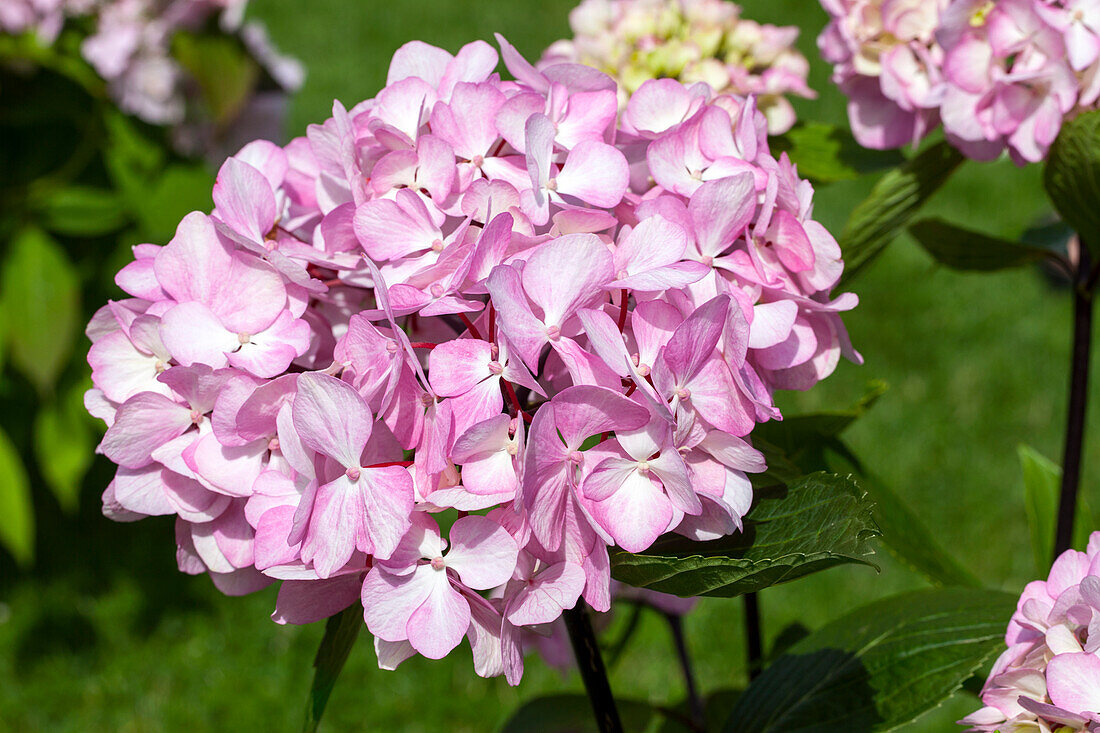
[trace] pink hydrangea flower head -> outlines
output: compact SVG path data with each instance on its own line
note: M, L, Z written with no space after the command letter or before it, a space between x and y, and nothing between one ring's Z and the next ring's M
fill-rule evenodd
M855 296L830 296L843 267L835 240L812 217L812 190L786 158L770 155L766 121L752 97L730 96L665 78L642 85L618 121L613 79L588 66L564 63L535 68L500 38L500 52L478 41L453 54L414 41L397 51L380 95L348 109L336 102L332 117L284 147L256 140L222 163L213 192L214 211L187 215L168 245L142 244L115 280L127 297L100 308L88 329L94 387L85 402L109 427L99 450L119 467L103 498L105 514L119 520L175 514L178 562L182 572L207 574L226 593L246 593L280 580L275 621L306 624L360 602L382 667L393 668L414 654L438 659L468 638L477 674L520 680L525 649L554 647L536 641L581 599L599 612L611 608L610 546L642 552L665 532L703 541L738 532L753 497L748 475L767 468L751 441L755 424L778 417L773 391L808 388L832 372L842 354L856 361L839 314L855 305ZM502 81L495 68L501 57L515 81Z
M1086 552L1068 550L1056 559L1046 580L1029 583L1021 596L1006 633L1007 648L997 660L981 692L984 707L959 722L977 731L1005 731L1042 730L1092 731L1100 728L1100 532L1092 534Z

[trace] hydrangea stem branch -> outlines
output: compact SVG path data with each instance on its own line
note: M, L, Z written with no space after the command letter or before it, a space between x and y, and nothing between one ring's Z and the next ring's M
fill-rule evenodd
M763 656L763 648L761 622L757 593L749 593L744 595L746 641L747 645L749 677L753 680L759 674L762 668Z
M699 731L706 731L706 721L704 705L699 695L694 676L689 652L683 628L683 617L677 614L665 613L671 632L681 668L684 676L692 729Z
M566 610L563 615L577 663L601 733L622 733L623 729L604 665L584 602L580 601L573 609Z
M1054 551L1056 557L1071 547L1072 543L1081 470L1085 423L1087 410L1093 303L1092 292L1086 279L1089 272L1088 248L1081 247L1080 275L1074 293L1074 320L1070 391L1064 452L1062 480Z

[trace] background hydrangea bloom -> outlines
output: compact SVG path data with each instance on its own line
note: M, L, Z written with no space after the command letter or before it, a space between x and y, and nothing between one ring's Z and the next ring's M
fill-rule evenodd
M705 541L737 531L752 499L748 474L766 469L750 438L754 424L779 417L772 398L775 389L807 389L833 371L841 355L857 361L840 317L857 298L829 295L842 270L837 243L812 217L812 190L785 157L769 154L765 120L753 101L663 79L640 86L617 126L615 81L597 70L574 63L532 67L501 37L501 55L515 81L500 80L497 50L479 41L453 54L415 41L396 51L383 91L349 110L336 102L332 117L283 147L254 141L224 163L213 190L214 212L188 214L167 246L140 245L116 281L130 297L101 308L88 328L95 388L86 393L87 408L110 426L99 449L120 467L103 497L105 514L120 520L175 514L179 569L209 575L226 594L244 594L283 580L275 619L306 624L361 601L382 667L392 668L414 653L441 658L468 637L478 673L520 680L523 650L579 596L599 612L611 607L609 545L641 552L666 531Z
M219 143L232 146L222 152L223 156L254 136L280 137L285 93L299 89L305 73L298 61L279 54L269 41L262 24L243 21L248 0L12 0L0 6L0 31L14 35L31 32L39 42L52 45L68 19L85 19L94 30L81 41L80 53L106 83L111 97L122 110L152 124L172 127L175 145L186 153L210 152L215 127L235 122L233 131L218 130ZM174 52L173 41L178 32L207 33L213 31L237 39L273 83L273 89L252 89L247 99L230 120L206 120L199 110L200 90Z
M779 134L788 130L795 122L795 112L786 95L812 98L817 95L805 84L809 68L806 59L793 47L799 31L795 26L779 27L742 18L739 6L723 0L585 0L569 14L574 38L561 40L548 47L539 66L565 62L577 62L593 66L612 76L619 84L619 105L624 108L628 99L647 79L674 78L686 84L705 82L720 94L756 95L758 107L768 120L768 133Z
M1096 105L1100 87L1100 7L1089 1L1067 0L821 0L832 19L817 41L825 59L835 65L834 80L849 97L849 115L856 138L868 148L891 148L918 141L941 122L949 140L969 158L992 159L1006 149L1018 164L1042 160L1065 120Z

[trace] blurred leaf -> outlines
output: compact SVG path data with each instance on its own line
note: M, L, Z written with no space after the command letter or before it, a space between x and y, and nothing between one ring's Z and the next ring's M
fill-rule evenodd
M1064 124L1050 149L1044 170L1044 187L1060 216L1077 231L1095 255L1100 249L1100 111L1094 110L1077 116Z
M146 241L167 242L174 236L176 225L189 213L196 210L209 211L212 205L211 196L213 176L201 163L189 164L171 164L159 174L149 188L143 191L139 199L131 202L141 227L141 234Z
M742 695L725 725L729 733L794 733L800 731L890 731L913 720L951 696L985 661L1004 648L1004 630L1016 603L1016 596L1001 591L953 588L918 591L883 599L862 607L830 623L798 643L766 669Z
M218 34L197 35L182 32L175 35L172 45L173 54L183 68L188 71L200 88L204 102L216 124L223 125L237 117L250 96L260 77L260 67L243 46L234 36Z
M121 197L117 192L107 189L76 185L63 188L50 192L47 198L38 205L42 225L48 230L57 234L78 237L96 237L119 230L127 223L128 217Z
M40 229L26 228L16 235L4 264L2 297L13 363L44 394L52 388L72 349L77 332L80 294L78 276L63 249Z
M499 733L598 733L598 729L592 710L591 703L585 694L563 693L541 697L525 702L508 720L501 729ZM659 715L657 710L646 703L616 697L616 702L624 730L631 731L645 731Z
M303 730L309 733L317 730L327 702L338 677L358 637L360 630L364 625L362 611L359 603L353 605L326 620L325 632L314 661L315 673L310 693Z
M800 175L817 183L827 183L858 178L861 174L898 166L906 161L897 150L885 151L871 150L860 145L848 130L827 124L810 122L799 124L787 132L770 140L772 152L777 157L784 151L798 167Z
M79 497L82 481L93 460L96 437L83 403L83 394L89 385L78 384L67 390L55 400L40 407L34 421L34 446L40 472L65 512L75 513L79 506Z
M140 199L165 161L165 152L162 147L142 133L140 123L118 112L109 112L105 118L108 142L105 153L105 163L112 181L129 199Z
M871 503L851 479L818 472L786 486L775 486L755 491L754 505L744 519L744 530L715 541L697 542L668 534L644 552L633 554L618 550L611 553L612 576L627 584L686 597L697 595L733 597L794 579L841 564L856 563L876 567L866 558L873 554L869 541L880 534L871 516Z
M17 451L4 432L0 429L0 518L0 543L16 560L20 566L27 567L32 563L34 552L34 518L29 481Z
M1040 574L1045 574L1053 563L1054 538L1061 487L1062 468L1030 446L1022 444L1017 448L1023 474L1026 510L1036 567ZM1083 494L1079 494L1076 514L1074 518L1073 547L1082 550L1087 546L1093 524L1091 511Z
M1051 251L994 237L959 227L939 219L926 219L911 225L909 231L923 248L940 263L953 269L965 271L992 271L1023 266L1052 256Z
M965 158L945 142L940 142L924 150L900 168L888 172L875 186L869 196L853 210L839 238L846 269L838 286L843 287L864 267L872 261L899 234L932 194L940 188Z
M934 536L901 499L885 482L868 474L860 462L839 437L840 433L871 407L887 387L883 382L872 382L863 398L847 410L833 411L789 416L783 420L758 425L753 435L754 445L765 453L771 471L773 465L783 466L786 473L791 472L789 466L804 474L815 471L851 472L859 476L860 484L874 504L873 517L883 536L882 543L894 557L938 585L979 587L980 582L939 546ZM757 432L767 440L763 442L757 438Z

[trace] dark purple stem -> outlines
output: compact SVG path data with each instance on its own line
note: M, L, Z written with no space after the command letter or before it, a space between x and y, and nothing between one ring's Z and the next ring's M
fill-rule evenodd
M756 678L762 670L763 660L763 646L760 614L757 593L746 593L744 597L746 641L747 645L749 674L750 680Z
M612 693L606 671L584 601L579 601L576 607L565 611L563 615L574 653L593 711L599 730L603 733L622 733L623 729Z
M1092 289L1095 285L1095 278L1090 276L1088 250L1082 243L1080 260L1074 291L1074 321L1069 403L1063 461L1063 469L1054 552L1056 557L1072 546L1074 525L1078 498L1088 398L1088 382L1091 346L1092 314L1093 308Z

